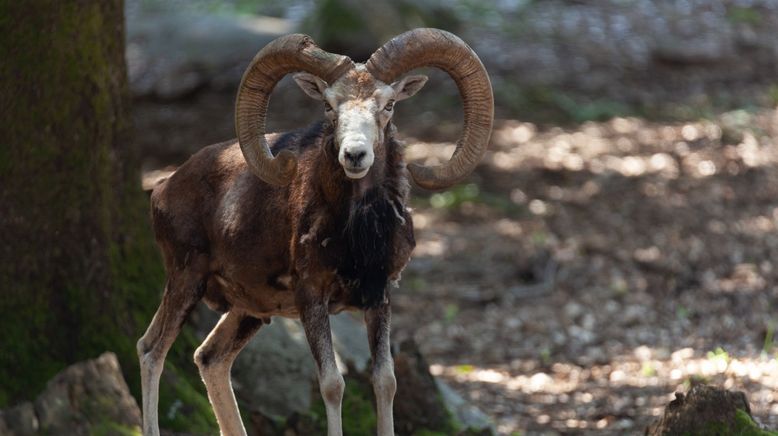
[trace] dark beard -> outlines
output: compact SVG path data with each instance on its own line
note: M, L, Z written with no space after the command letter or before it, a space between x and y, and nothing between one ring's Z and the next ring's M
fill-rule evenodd
M398 224L396 214L390 201L381 187L374 187L359 199L351 203L347 224L344 230L344 238L347 242L348 254L341 261L341 266L337 271L352 284L352 305L365 309L377 307L385 301L392 250L392 240Z

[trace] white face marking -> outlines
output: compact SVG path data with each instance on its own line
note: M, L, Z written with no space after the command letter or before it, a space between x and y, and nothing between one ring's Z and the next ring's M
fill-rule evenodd
M355 69L356 77L346 75L336 81L330 86L319 78L306 73L297 74L295 78L302 89L310 96L325 102L325 115L335 127L335 139L338 149L338 160L348 178L360 179L366 176L375 161L375 148L384 142L384 131L393 114L394 102L410 97L418 91L427 80L425 76L409 76L395 83L388 85L369 76L366 84L364 75L368 74L364 65L357 65Z
M328 114L336 126L335 140L338 145L338 160L344 170L346 176L352 179L360 179L366 176L375 160L374 148L384 140L383 131L390 119L393 111L384 110L388 102L394 95L394 90L389 86L377 81L375 90L369 97L361 99L348 98L355 93L344 84L338 82L324 92L324 98L332 109Z

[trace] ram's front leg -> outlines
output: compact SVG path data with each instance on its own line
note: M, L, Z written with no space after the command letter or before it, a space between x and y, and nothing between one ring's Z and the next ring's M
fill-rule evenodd
M386 301L376 308L366 309L365 318L367 326L368 339L371 350L373 365L371 377L376 398L378 421L377 436L394 436L393 415L393 400L396 390L396 382L390 347L390 331L391 311L390 302Z
M344 380L337 367L335 355L333 349L329 318L329 310L326 302L322 299L304 291L304 295L298 295L298 302L301 319L311 351L316 362L320 389L325 404L328 426L328 436L342 436L341 413L341 405L345 384Z

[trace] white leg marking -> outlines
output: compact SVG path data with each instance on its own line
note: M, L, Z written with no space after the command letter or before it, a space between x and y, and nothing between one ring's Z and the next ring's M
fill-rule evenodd
M164 359L153 358L152 353L140 353L139 357L141 369L142 399L143 423L143 436L159 436L158 417L159 383L164 363Z
M377 435L382 436L394 436L393 411L393 401L396 391L396 381L390 347L390 334L391 310L388 302L376 308L366 310L365 316L368 332L368 337L373 361L372 380L376 403L378 421L377 426Z
M377 434L380 436L394 436L393 417L393 401L396 391L396 380L392 361L388 360L374 369L372 379L377 406L378 424Z
M330 362L324 362L324 365L319 372L320 386L320 391L325 403L328 425L328 436L342 436L341 410L342 400L345 387L345 382L337 367L334 359Z
M335 356L333 351L328 308L326 304L318 301L312 301L302 307L301 318L308 342L317 365L320 391L324 401L327 417L329 436L342 436L341 407L345 383L337 367Z
M172 288L171 281L168 282L163 299L147 330L137 343L137 349L141 370L143 426L143 436L159 436L158 415L159 390L160 378L163 371L165 358L169 349L179 332L184 321L193 307L196 294L187 294L186 291L194 287L198 278L194 276L183 279L179 288ZM174 298L178 298L175 304L170 300Z
M254 335L261 325L261 321L252 319L251 323L242 322L250 318L230 312L222 316L218 323L195 353L195 360L207 389L208 396L211 403L219 425L221 434L225 436L237 436L246 435L246 431L241 420L238 407L231 383L230 372L234 360L250 338Z

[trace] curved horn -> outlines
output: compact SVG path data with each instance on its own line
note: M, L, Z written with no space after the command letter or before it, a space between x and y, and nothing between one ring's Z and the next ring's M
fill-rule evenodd
M392 39L374 53L366 63L367 70L376 78L386 83L391 83L401 75L413 69L426 66L433 66L444 70L455 81L463 101L464 115L464 123L463 130L450 161L440 166L428 167L416 164L409 164L410 175L418 185L426 189L444 189L458 182L471 172L485 154L492 128L494 107L491 83L483 64L471 48L457 36L443 30L428 28L422 28L406 32Z
M348 57L329 53L317 47L310 36L299 34L294 34L281 37L271 42L259 51L245 71L240 84L236 101L235 114L237 135L242 152L252 172L267 183L283 187L290 182L296 171L297 162L294 154L286 150L281 152L274 158L265 139L265 121L269 96L276 84L289 72L304 71L316 75L329 83L333 82L344 73L353 67L353 62Z

